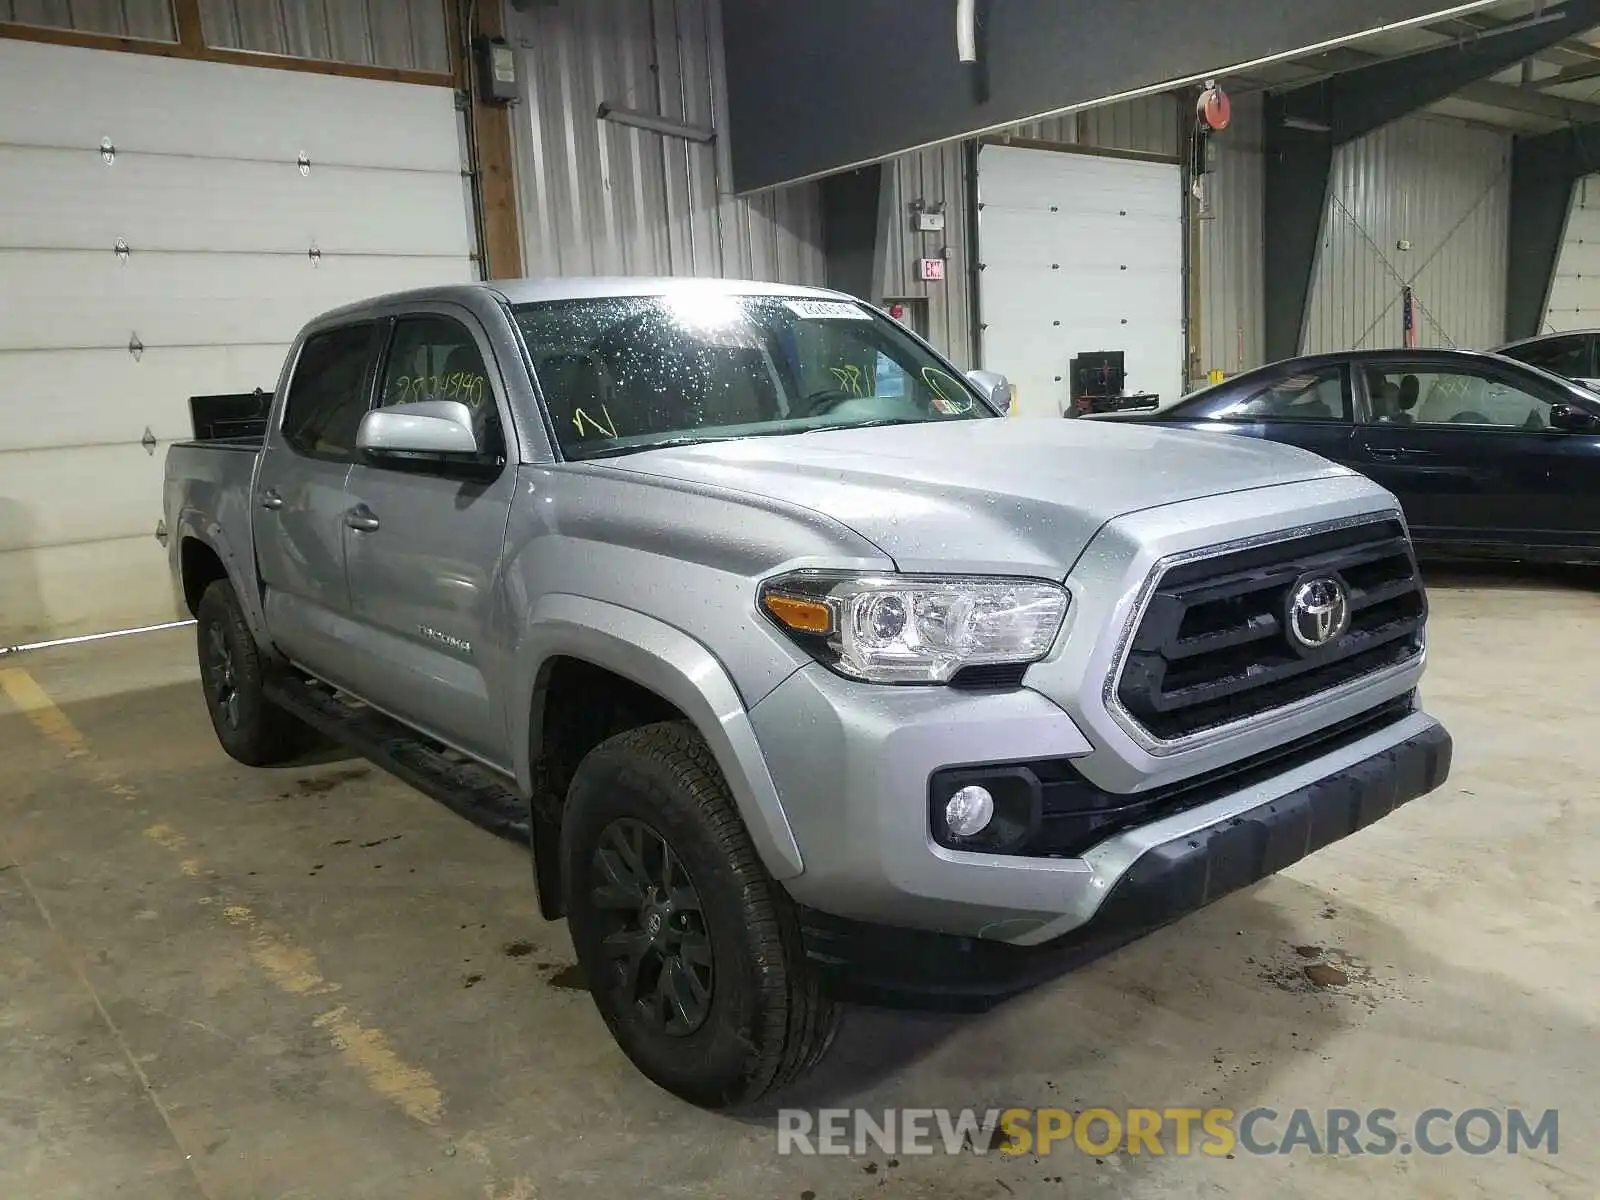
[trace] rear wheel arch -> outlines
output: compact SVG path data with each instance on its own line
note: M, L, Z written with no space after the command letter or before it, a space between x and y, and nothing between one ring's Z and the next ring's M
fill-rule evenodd
M192 615L196 615L200 600L211 583L225 579L232 587L247 623L261 650L281 665L267 630L254 563L248 541L244 545L242 555L220 524L192 509L185 509L175 522L177 583L174 600L181 601Z
M184 601L190 616L197 615L201 599L210 585L220 580L229 580L230 576L221 556L210 544L195 536L184 536L179 547L180 572Z

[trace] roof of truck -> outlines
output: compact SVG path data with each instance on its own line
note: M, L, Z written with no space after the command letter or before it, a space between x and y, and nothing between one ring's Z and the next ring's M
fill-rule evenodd
M498 280L483 285L501 293L511 303L618 296L656 295L685 290L707 290L729 294L776 294L801 296L834 297L841 294L820 288L758 281L685 277L569 277L561 278Z
M642 296L707 291L724 294L775 295L856 301L855 297L822 288L758 281L685 277L569 277L557 278L501 280L440 285L371 296L319 314L306 328L313 329L353 317L370 315L373 310L391 306L446 301L470 304L472 300L518 304L560 300L602 298L616 296Z

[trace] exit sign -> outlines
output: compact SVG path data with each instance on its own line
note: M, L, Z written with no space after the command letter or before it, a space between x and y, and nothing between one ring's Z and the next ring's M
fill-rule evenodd
M943 281L945 274L945 261L941 258L922 258L917 261L917 278L921 281Z

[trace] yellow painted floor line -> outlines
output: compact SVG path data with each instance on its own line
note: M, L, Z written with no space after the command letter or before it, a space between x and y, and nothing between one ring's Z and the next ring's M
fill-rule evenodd
M430 1072L401 1058L381 1029L366 1026L342 1004L315 1017L313 1024L325 1033L341 1060L358 1072L375 1093L397 1107L408 1117L426 1126L438 1126L444 1114L443 1095ZM135 800L139 793L99 761L84 737L26 670L20 668L0 669L0 688L40 733L97 782L122 799ZM245 905L230 902L220 907L224 922L247 935L251 957L276 988L295 996L321 995L338 991L340 986L326 979L315 956L280 932L270 929ZM193 853L186 838L169 824L159 821L145 830L145 837L178 858L177 869L188 878L202 877L207 870L204 860ZM146 1081L146 1090L160 1109L160 1104Z
M69 968L96 1011L157 1114L200 1193L211 1200L213 1194L196 1168L191 1151L178 1131L167 1108L154 1088L138 1057L134 1053L83 968L80 954L76 954L57 924L50 910L32 884L26 866L12 850L5 830L0 826L0 851L11 863L14 871ZM27 673L19 669L0 670L0 688L37 728L58 745L64 746L76 732ZM81 735L72 753L75 758L83 751Z

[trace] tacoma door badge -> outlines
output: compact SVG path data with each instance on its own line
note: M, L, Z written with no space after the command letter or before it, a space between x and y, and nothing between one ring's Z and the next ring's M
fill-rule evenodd
M418 629L422 636L429 640L448 647L462 653L470 653L472 649L471 643L453 635L442 632L426 625L421 625Z

